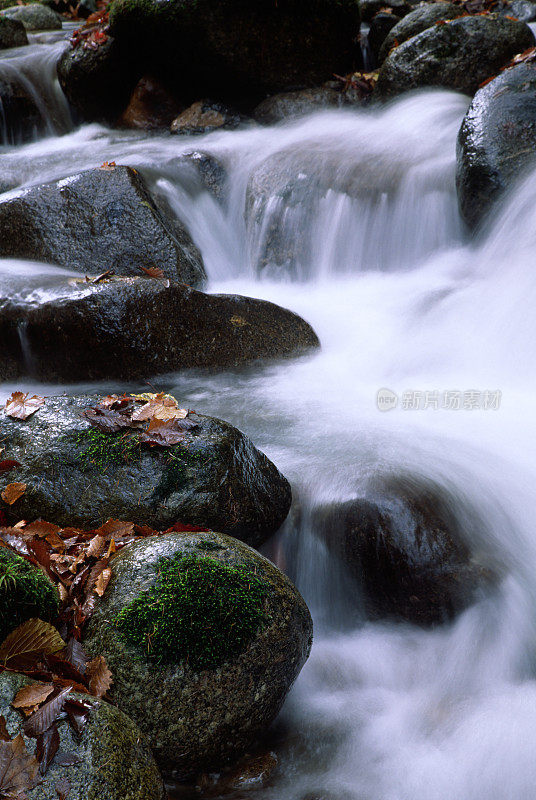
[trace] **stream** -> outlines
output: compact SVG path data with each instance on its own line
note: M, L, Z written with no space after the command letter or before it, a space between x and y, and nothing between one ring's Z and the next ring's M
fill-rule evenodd
M323 348L297 360L213 373L196 370L161 376L130 388L171 392L182 405L231 421L274 461L292 484L296 505L282 531L263 551L291 575L309 605L316 625L313 652L286 702L279 725L279 767L270 785L253 793L264 800L533 800L536 781L536 649L535 410L536 282L532 275L536 242L536 180L527 174L476 239L469 240L458 215L454 178L456 136L469 99L441 89L408 96L382 109L326 111L274 128L252 128L191 138L111 130L96 124L75 127L52 69L65 43L65 33L33 35L29 46L0 54L0 81L16 72L37 99L44 130L24 145L3 124L0 181L9 192L111 162L135 166L167 200L189 229L204 258L211 292L231 292L267 299L296 311L314 327ZM371 476L422 476L447 490L454 506L470 507L482 522L470 546L488 563L500 567L501 581L492 595L467 609L454 622L426 630L408 624L365 621L354 587L315 531L310 512L319 505L364 495ZM229 177L227 201L221 204L186 171L179 156L194 149L211 154L223 164ZM0 263L0 292L15 294L28 276L41 280L39 294L55 291L55 280L66 271L47 265L3 259ZM300 204L271 196L266 203L248 192L249 177L268 161L274 183L299 183ZM0 384L0 402L17 389L43 394L126 391L125 384L50 385L29 380ZM274 221L284 232L289 257L286 264L269 264L269 230ZM386 412L378 409L379 398L397 396L397 406ZM459 397L461 407L448 407L446 397Z

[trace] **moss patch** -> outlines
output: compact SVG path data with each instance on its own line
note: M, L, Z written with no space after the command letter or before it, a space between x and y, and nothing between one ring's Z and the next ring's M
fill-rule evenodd
M57 614L59 601L57 590L41 570L16 554L4 548L0 548L0 642L16 627L32 617L38 617L47 621L51 619Z
M94 428L89 428L73 436L74 442L77 447L76 461L84 472L94 470L104 473L110 467L122 465L140 460L141 455L141 446L137 437L134 432L105 433Z
M148 659L159 664L186 662L195 671L216 668L243 650L266 618L264 604L267 588L259 578L244 567L224 564L210 557L180 554L172 558L162 560L157 582L154 587L139 595L117 615L115 622L123 640L144 650Z

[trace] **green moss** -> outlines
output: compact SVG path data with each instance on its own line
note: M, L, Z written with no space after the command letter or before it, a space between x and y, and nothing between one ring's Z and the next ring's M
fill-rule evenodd
M131 431L114 433L105 433L93 428L88 428L73 437L77 450L76 460L84 472L94 470L104 473L108 468L134 462L141 458L141 446L135 433Z
M196 671L216 668L243 650L266 617L263 606L266 590L264 583L244 567L224 564L210 557L180 554L175 557L162 560L157 581L154 587L139 595L117 615L115 622L121 636L127 643L143 649L148 659L159 664L186 662Z
M38 617L47 621L53 618L58 612L59 599L57 591L52 583L41 570L11 551L1 547L0 552L0 642L16 627L32 617Z

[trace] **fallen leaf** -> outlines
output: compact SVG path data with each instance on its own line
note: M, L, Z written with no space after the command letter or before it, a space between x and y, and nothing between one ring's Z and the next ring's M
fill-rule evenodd
M13 459L5 459L2 461L0 461L0 473L3 473L9 471L15 467L20 466L19 462Z
M103 570L100 574L95 584L95 592L99 597L103 596L110 581L112 574L112 570L108 567Z
M11 741L0 741L0 798L16 798L24 792L33 788L39 781L38 772L39 766L36 758L28 753L22 736L18 735Z
M132 420L141 421L152 419L164 420L165 421L185 418L188 414L188 410L179 408L176 399L168 395L162 393L151 396L147 403L132 413Z
M7 665L14 661L31 661L41 654L52 654L64 648L65 643L55 627L37 618L31 618L9 634L0 646L0 664Z
M59 748L60 740L59 733L56 722L37 737L37 742L35 754L39 764L39 773L44 777Z
M145 268L147 267L140 266L139 268L151 278L156 279L161 279L165 277L165 273L161 268L155 267Z
M116 166L116 162L114 161L110 161L112 162L105 161L100 167L101 170L109 171L113 171L114 170Z
M7 485L1 493L1 497L8 505L12 505L23 495L27 488L27 484L18 482L14 482Z
M6 403L5 408L6 415L18 419L25 420L37 411L45 402L44 398L36 395L29 397L29 393L24 393L19 391L13 393Z
M5 718L3 715L0 715L0 741L11 741L11 738L7 729L7 726Z
M64 656L67 661L75 667L82 676L85 674L87 663L87 657L82 645L72 636L67 644Z
M53 692L54 688L53 684L33 683L21 688L15 697L11 704L15 708L28 708L38 706L46 700L49 695Z
M89 679L89 685L90 691L95 697L102 698L108 692L113 682L112 674L107 665L103 656L98 656L87 665L87 676Z
M139 438L140 442L148 445L169 447L177 444L183 440L185 436L185 431L177 428L174 419L166 420L156 419L152 419L147 431L142 432Z
M23 731L26 736L37 737L49 729L55 723L62 711L66 701L67 696L71 691L71 687L67 687L59 692L56 696L49 700L25 721L23 725Z

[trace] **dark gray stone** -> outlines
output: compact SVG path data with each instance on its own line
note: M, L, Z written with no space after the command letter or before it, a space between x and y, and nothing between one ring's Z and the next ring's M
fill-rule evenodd
M234 130L247 121L238 112L220 103L209 100L201 100L194 103L175 118L171 124L171 132L180 135L200 135L212 132L216 130Z
M28 40L25 27L19 20L6 17L0 16L0 49L6 49L28 45Z
M24 482L28 487L20 499L4 510L10 520L42 518L60 525L98 526L110 518L127 520L163 531L178 521L208 528L216 528L256 546L277 530L287 516L291 501L291 490L287 481L268 458L254 447L253 443L237 429L223 421L202 415L192 416L200 426L187 432L184 442L171 448L142 447L132 456L106 463L83 455L92 442L86 436L79 442L79 433L93 430L81 415L83 409L95 405L99 398L89 396L47 398L44 406L25 423L0 414L0 435L5 457L18 461L20 466L0 476L0 490L13 481Z
M379 53L386 38L390 32L401 20L399 16L392 13L382 12L378 12L371 21L369 32L367 37L369 48L374 60L374 65L380 64L379 57Z
M427 29L406 41L390 53L381 66L375 92L377 96L388 97L413 89L434 86L441 86L473 95L481 83L496 74L515 55L535 45L534 35L527 24L504 18L497 18L491 15L462 17Z
M536 152L536 62L521 63L505 71L477 92L460 128L457 147L457 186L460 211L467 224L473 228L482 221L497 199L533 163Z
M197 286L206 278L201 256L184 227L151 196L140 174L132 168L119 166L111 169L93 169L60 180L21 191L15 196L0 203L0 256L32 259L54 264L83 273L97 274L110 269L120 275L141 275L140 267L160 267L167 277Z
M360 587L368 614L374 617L392 617L426 625L446 621L488 592L494 580L490 569L474 560L468 543L482 533L482 522L472 511L437 485L414 478L398 478L376 483L364 497L319 508L314 515L314 524L331 551L340 557Z
M120 710L101 700L74 692L70 696L91 706L87 724L81 736L75 736L66 719L59 720L60 751L76 754L80 761L69 768L52 763L42 783L27 793L28 800L57 800L56 784L65 779L71 784L67 800L165 800L164 787L153 757L138 727ZM11 703L19 689L34 682L25 676L3 671L0 675L0 713L6 720L8 731L12 737L22 733L23 716L11 707ZM35 740L23 736L28 752L33 753L35 749Z
M340 107L345 104L345 93L327 84L318 87L283 93L265 99L256 107L253 113L254 119L261 124L270 125L283 121L290 120L321 110Z
M380 12L383 8L391 8L395 14L397 14L401 18L411 10L411 3L406 0L388 0L384 3L383 0L359 0L359 6L362 20L365 22L371 22L375 15Z
M46 6L40 3L34 3L27 5L17 5L6 9L0 13L2 15L21 22L27 31L48 30L60 30L62 27L62 21L61 16Z
M269 561L247 546L219 533L171 534L146 539L125 547L112 561L113 577L102 602L98 606L86 630L84 645L91 654L104 654L114 674L113 697L118 706L136 720L152 747L157 761L162 765L174 764L185 774L218 768L229 759L243 754L268 727L279 711L286 695L308 657L312 640L312 623L307 606L291 582ZM267 618L243 651L218 667L195 672L184 662L160 667L147 663L143 652L119 638L112 622L116 614L142 592L156 584L160 561L178 554L207 556L229 565L241 565L252 571L267 587L265 605Z
M378 55L378 63L382 63L396 44L400 45L414 36L444 20L454 19L461 16L464 12L463 6L444 1L435 3L422 3L415 8L392 28L384 40Z

